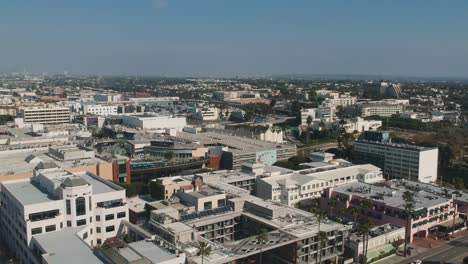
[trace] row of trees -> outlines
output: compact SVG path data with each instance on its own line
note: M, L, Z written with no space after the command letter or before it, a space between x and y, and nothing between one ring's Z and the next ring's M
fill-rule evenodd
M366 214L372 209L372 204L368 201L364 200L361 203L359 208L355 207L350 207L345 210L348 212L343 212L352 217L355 231L362 237L363 249L360 263L365 264L367 263L368 247L370 235L373 225ZM408 245L411 240L411 220L414 213L416 203L415 192L407 191L403 193L404 206L406 218L404 244L404 256L406 257L408 250ZM321 263L323 241L327 238L326 233L321 231L321 222L327 217L326 213L320 210L318 205L318 208L312 208L310 211L316 218L318 226L319 250L316 261L317 263ZM328 205L330 209L329 216L334 218L334 212L337 205L337 200L329 200Z

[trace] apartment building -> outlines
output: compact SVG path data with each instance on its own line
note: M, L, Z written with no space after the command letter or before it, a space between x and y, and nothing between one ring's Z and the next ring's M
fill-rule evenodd
M89 172L71 173L59 168L47 168L34 171L34 176L30 179L9 181L0 183L1 197L1 235L9 248L22 263L49 263L47 258L52 257L45 253L39 238L32 242L35 237L51 233L50 236L61 236L71 232L90 247L98 246L108 238L116 236L119 227L122 220L128 220L128 210L124 189Z
M211 246L212 254L204 257L203 262L208 264L237 263L247 263L259 260L260 252L263 251L263 263L274 263L275 259L280 258L291 263L301 263L318 261L320 253L322 261L336 262L344 249L344 240L347 231L343 225L330 221L322 221L319 229L315 217L310 213L291 207L260 199L245 193L239 187L218 186L216 190L211 184L200 187L204 206L200 206L195 210L195 204L185 197L178 194L179 200L172 200L158 205L158 209L152 211L149 223L149 231L166 241L183 249L190 261L194 263L202 263L201 257L197 255L196 245L198 241L204 241ZM267 230L269 237L268 241L261 247L256 237L261 228ZM319 231L327 235L322 246L318 247L320 242L318 235ZM225 196L225 203L218 203L221 194ZM195 192L187 195L198 198L200 196ZM235 188L239 189L240 193L232 192ZM213 207L205 205L211 202Z
M24 123L29 123L52 124L63 124L70 123L70 109L65 107L53 106L55 107L30 107L21 109L21 115L24 120Z
M437 179L438 157L438 148L425 147L413 145L392 143L388 132L366 131L364 139L357 140L354 144L354 162L359 163L370 163L383 169L384 175L389 178L400 178L418 181L426 183L435 182Z

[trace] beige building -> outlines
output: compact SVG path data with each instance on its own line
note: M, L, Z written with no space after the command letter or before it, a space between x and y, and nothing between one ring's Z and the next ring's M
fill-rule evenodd
M53 124L63 124L70 123L70 109L65 107L59 107L56 106L52 107L30 107L21 109L21 114L23 118L25 123L30 123Z
M5 115L16 116L17 114L17 109L14 107L0 107L0 115Z
M191 182L184 179L179 176L174 177L166 177L160 178L153 180L155 184L151 184L152 193L156 198L161 199L168 199L178 192L182 190L185 192L193 190L193 186L192 186Z

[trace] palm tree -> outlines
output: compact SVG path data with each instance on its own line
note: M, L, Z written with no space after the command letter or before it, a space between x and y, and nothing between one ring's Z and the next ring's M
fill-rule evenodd
M457 210L456 205L457 207L456 203L453 203L454 208L453 213L452 228L451 228L452 233L452 237L454 237L455 226L456 212ZM457 197L460 197L461 195L461 193L457 190L456 190L451 194L453 194ZM455 185L454 186L455 188Z
M319 256L320 255L319 261L318 263L322 262L321 261L321 242L320 238L321 228L321 221L327 216L323 212L316 208L312 208L311 211L312 215L313 213L315 217L316 217L318 225L318 229L319 247L319 252L316 257L316 262L317 264L317 259Z
M324 240L326 240L328 236L327 236L326 232L321 231L318 233L319 247L319 251L318 256L319 254L319 259L318 263L321 263L322 257L322 249L324 245Z
M307 126L306 142L308 144L310 140L311 124L313 120L311 116L309 115L308 115L306 120Z
M200 240L196 246L196 247L198 250L198 255L202 257L202 264L204 263L204 258L205 256L209 256L211 253L211 247L208 243L201 241Z
M412 216L414 212L416 200L415 202L415 193L410 191L405 191L403 194L403 199L405 203L404 205L406 217L405 229L404 250L404 257L408 256L407 255L407 250L408 244L410 240L411 232L410 233L411 222Z
M353 217L353 222L355 226L357 222L357 218L360 214L360 210L358 208L354 207L349 207L348 210L349 210L349 214Z
M260 229L260 230L256 237L257 240L260 244L260 264L262 263L262 261L263 255L262 257L263 251L263 246L269 239L269 234L267 230L265 229Z
M358 234L362 236L363 240L363 248L362 263L365 264L367 263L368 244L369 240L369 234L372 227L371 221L364 219L363 220L359 222L358 227L357 225Z
M333 210L334 208L337 204L336 200L332 199L331 198L328 202L328 205L330 209L330 217L333 217Z

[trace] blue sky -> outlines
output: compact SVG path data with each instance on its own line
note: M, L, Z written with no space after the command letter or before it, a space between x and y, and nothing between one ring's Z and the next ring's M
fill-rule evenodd
M468 77L468 0L369 0L365 1L341 0L281 0L61 0L2 0L0 7L0 72L26 69L31 72L57 73L66 70L72 73L93 74L118 74L172 76L253 76L289 73L328 74L373 74L406 75L428 77Z

